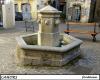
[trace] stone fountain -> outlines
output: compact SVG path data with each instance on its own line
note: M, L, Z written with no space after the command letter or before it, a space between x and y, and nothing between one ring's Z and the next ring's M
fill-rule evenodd
M65 34L61 34L60 35L58 26L60 22L59 17L60 19L60 14L61 12L54 8L49 5L48 5L42 9L38 12L39 14L38 19L39 17L38 21L39 25L39 29L38 33L30 34L21 36L16 38L17 40L18 46L17 44L16 55L16 60L18 64L23 65L40 65L57 66L61 66L65 65L70 61L74 59L80 55L80 46L82 42L82 41L69 35Z

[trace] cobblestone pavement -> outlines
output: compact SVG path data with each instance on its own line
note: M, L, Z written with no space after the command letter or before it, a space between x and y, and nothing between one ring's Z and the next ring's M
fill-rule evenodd
M45 66L41 67L37 66L29 67L30 66L26 67L16 65L15 56L14 56L16 53L15 48L16 50L16 45L17 43L15 39L16 37L21 35L33 33L33 32L29 30L28 32L25 32L25 30L24 26L22 22L16 22L16 28L12 29L7 29L5 30L0 28L0 73L3 74L100 74L100 35L97 36L97 42L92 42L91 37L92 36L87 35L71 34L72 35L77 37L83 40L84 41L82 45L81 46L81 53L82 57L78 61L74 61L70 63L64 67L47 67ZM66 29L66 25L62 24L60 26L60 32L63 32L64 29ZM37 32L38 28L36 26L35 28L35 32Z

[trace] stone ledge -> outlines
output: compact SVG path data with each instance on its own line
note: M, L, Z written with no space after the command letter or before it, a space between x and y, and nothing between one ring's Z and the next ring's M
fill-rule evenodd
M20 48L26 49L30 49L31 50L32 49L37 50L41 50L52 51L63 52L67 51L72 48L74 48L74 47L82 44L82 41L69 35L65 34L60 34L62 35L73 40L71 43L62 47L53 47L47 46L43 46L33 45L35 46L31 45L27 45L23 39L23 37L33 36L32 35L34 36L37 36L37 34L33 34L35 35L31 34L30 35L22 36L16 38L17 41L19 46L20 46Z

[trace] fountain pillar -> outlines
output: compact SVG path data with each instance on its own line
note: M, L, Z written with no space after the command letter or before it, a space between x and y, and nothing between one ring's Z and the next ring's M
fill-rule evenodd
M51 6L49 5L39 11L39 24L38 39L38 45L43 46L58 46L60 42L60 38L59 35L60 37L59 33L58 24L59 26L60 20L59 19L61 11L59 11Z

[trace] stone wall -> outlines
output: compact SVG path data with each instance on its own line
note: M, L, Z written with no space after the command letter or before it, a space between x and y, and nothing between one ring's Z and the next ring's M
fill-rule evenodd
M67 63L80 55L80 50L79 46L77 46L74 48L68 51L62 52L63 53L54 51L49 51L43 50L45 51L39 50L25 49L19 47L21 46L17 45L16 54L16 63L19 65L32 65L30 66L36 65L46 66L44 65L52 66L62 66L67 64Z

